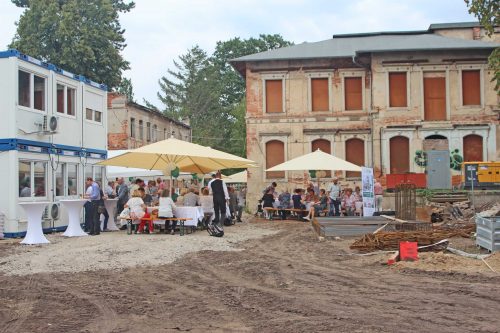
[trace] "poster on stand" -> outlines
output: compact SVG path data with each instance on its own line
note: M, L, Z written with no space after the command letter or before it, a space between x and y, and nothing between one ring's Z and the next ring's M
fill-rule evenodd
M373 216L375 209L374 183L373 170L374 169L370 168L362 167L362 186L363 208L363 216Z

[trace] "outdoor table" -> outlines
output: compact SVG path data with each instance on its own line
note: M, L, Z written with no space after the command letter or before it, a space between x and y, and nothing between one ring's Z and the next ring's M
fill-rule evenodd
M63 199L59 201L66 209L68 213L69 222L66 230L62 235L68 237L89 236L82 229L80 223L80 214L83 206L89 199Z
M190 226L197 227L198 223L198 221L200 221L204 218L204 214L203 209L201 206L177 206L174 210L173 212L175 217L180 218L189 218L192 220L188 220L184 222L184 226Z
M45 208L50 202L44 201L39 201L37 202L19 202L18 204L23 208L26 213L28 221L27 229L25 237L20 243L23 244L43 244L50 243L44 235L42 227L42 218L43 212Z
M118 231L119 229L116 225L115 215L115 211L117 207L118 198L107 198L109 199L104 199L104 204L109 216L107 227L108 230L113 231ZM103 225L100 227L103 228Z

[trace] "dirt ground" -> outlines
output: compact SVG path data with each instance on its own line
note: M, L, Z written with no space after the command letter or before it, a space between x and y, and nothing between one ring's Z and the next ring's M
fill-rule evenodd
M274 221L253 223L252 227L267 229L279 232L237 243L241 251L201 251L186 254L170 264L94 270L77 272L48 272L16 276L0 274L0 332L320 332L500 332L500 275L492 272L477 260L453 256L458 262L450 264L443 254L423 254L419 262L386 266L387 253L360 257L347 249L352 240L328 241L319 242L308 223ZM13 242L0 242L0 260L17 253L19 245ZM495 269L500 272L500 256L494 255L486 260Z

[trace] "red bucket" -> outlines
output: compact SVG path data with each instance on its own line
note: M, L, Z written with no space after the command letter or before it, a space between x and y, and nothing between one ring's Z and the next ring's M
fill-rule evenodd
M410 242L406 241L404 242L400 242L399 244L400 260L407 261L414 261L418 260L418 246L417 242Z

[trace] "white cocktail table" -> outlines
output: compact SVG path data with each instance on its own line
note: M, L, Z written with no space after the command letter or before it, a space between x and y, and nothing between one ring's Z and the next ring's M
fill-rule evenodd
M116 198L112 198L114 199L107 198L109 199L104 199L104 204L109 216L108 222L107 225L107 229L111 231L115 231L119 230L117 226L116 227L115 213L117 206L118 199ZM101 229L103 229L103 222L101 225Z
M42 201L37 202L19 202L18 204L23 208L26 213L28 221L27 230L25 238L19 243L23 244L46 244L51 242L44 236L42 226L42 218L43 212L45 208L50 202Z
M69 221L68 226L66 230L63 234L63 236L69 237L88 236L88 234L83 231L80 224L80 214L83 206L89 199L63 199L59 201L66 209L68 213Z

